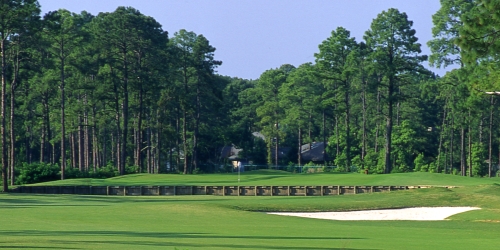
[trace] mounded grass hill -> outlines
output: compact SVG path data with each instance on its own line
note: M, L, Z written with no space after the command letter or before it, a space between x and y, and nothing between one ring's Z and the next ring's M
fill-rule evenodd
M238 173L218 174L199 174L193 175L171 174L135 174L122 176L106 179L73 179L40 183L33 185L81 185L104 186L137 186L141 185L145 186L168 185L198 185L202 186L207 185L228 185L319 185L364 185L368 186L383 185L394 185L409 186L422 185L445 186L464 186L485 185L489 184L500 183L500 178L474 178L443 174L427 173L420 172L412 173L388 174L379 174L367 175L356 173L321 173L293 174L288 172L271 170L260 170L240 173L240 182L238 182Z

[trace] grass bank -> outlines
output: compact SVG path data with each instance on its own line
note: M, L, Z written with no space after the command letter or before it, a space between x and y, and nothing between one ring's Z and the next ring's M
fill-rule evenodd
M103 186L168 185L280 185L385 185L425 185L448 186L473 186L500 183L500 178L474 178L443 174L427 173L418 172L414 173L367 175L356 173L322 173L294 174L282 171L266 170L243 172L239 176L240 182L238 182L238 173L218 174L201 174L193 175L171 174L135 174L122 176L106 179L73 179L40 183L33 185L84 185Z

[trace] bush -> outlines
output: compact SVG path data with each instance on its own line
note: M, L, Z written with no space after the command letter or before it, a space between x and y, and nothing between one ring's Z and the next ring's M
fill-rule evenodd
M295 173L299 171L297 170L298 168L295 163L291 162L289 162L287 166L287 171L293 173Z
M472 162L472 175L475 176L483 176L488 175L488 167L486 163L485 164L485 160L487 157L487 152L483 144L479 143L474 143L472 146L471 155L471 159L468 158L467 160Z
M322 172L332 172L333 171L333 167L331 166L323 166L322 168Z
M130 174L139 173L139 167L137 166L126 166L125 169L125 174Z
M26 163L22 163L19 170L19 174L16 179L16 184L18 185L35 183L42 182L58 180L60 179L60 168L57 164L39 163L34 163L30 164Z
M348 170L346 166L347 162L347 158L345 153L338 154L334 161L334 165L338 167L336 168L341 172L348 172Z
M35 183L50 181L60 180L60 168L57 164L39 163L35 163L29 164L24 162L17 170L18 174L16 180L16 185L30 184ZM115 167L110 162L106 166L99 168L95 171L91 168L90 172L81 171L77 168L73 168L69 167L65 169L65 179L82 178L95 178L99 179L110 178L118 175L119 174ZM130 166L126 168L126 174L135 173L136 167Z
M305 165L304 165L302 169L302 173L308 173L310 168L307 164Z
M381 174L385 173L385 150L381 150L380 152L379 150L377 162L377 166L376 170L375 170L377 174Z
M421 172L419 171L426 172L421 170L425 169L426 164L427 166L427 161L426 163L424 155L425 154L421 153L415 158L414 163L414 171L417 172Z
M378 163L378 159L379 155L373 151L371 149L370 152L369 150L364 158L364 163L365 169L369 169L369 173L376 173L377 171Z
M107 164L107 165L97 169L94 173L93 169L91 172L89 172L92 178L96 178L100 179L109 178L119 175L119 174L116 168L110 163Z
M428 172L433 173L437 173L437 167L436 162L433 162L429 164L428 167Z
M89 177L89 173L80 171L78 168L72 168L70 167L65 169L65 177L66 179L83 178L87 178Z

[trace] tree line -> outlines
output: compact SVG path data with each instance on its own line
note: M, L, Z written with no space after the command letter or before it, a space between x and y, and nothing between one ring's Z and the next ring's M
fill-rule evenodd
M25 164L45 163L58 165L61 180L74 171L96 172L104 168L111 168L121 175L127 172L177 172L188 173L218 171L224 160L221 156L221 147L233 144L243 149L239 157L268 165L304 164L300 154L302 145L317 141L324 142L327 147L324 154L329 160L322 164L335 165L338 171L366 171L379 173L427 171L474 176L492 176L500 155L500 129L497 125L498 102L494 95L498 76L498 0L441 0L442 7L433 17L433 39L428 44L432 52L430 56L423 55L412 22L406 14L395 9L384 11L375 18L361 41L356 41L344 27L338 27L318 47L314 63L306 63L297 67L287 64L265 71L256 81L219 75L215 70L223 63L215 58L215 49L206 37L183 29L170 36L156 20L131 7L119 7L113 12L94 15L84 11L78 14L62 9L40 16L39 2L32 0L9 0L0 2L1 70L1 118L2 174L3 190L16 183L16 175ZM458 66L442 77L437 76L422 65L427 60L435 67ZM280 157L280 148L291 148L287 157ZM265 140L252 136L253 132L263 133Z

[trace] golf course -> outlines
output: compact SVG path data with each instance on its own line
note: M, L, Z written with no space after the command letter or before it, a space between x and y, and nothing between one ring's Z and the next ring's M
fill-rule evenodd
M3 215L0 219L0 248L11 249L222 249L498 249L498 234L500 230L500 187L498 178L475 178L429 173L412 173L381 175L343 174L334 173L294 174L278 171L267 170L241 173L239 185L430 185L434 188L367 194L305 197L267 196L244 197L230 196L97 196L64 195L0 194L0 209ZM372 209L388 209L418 207L478 207L482 209L458 214L441 221L338 221L271 215L264 212L293 212L352 211ZM160 175L136 174L107 179L78 179L41 183L35 185L238 185L237 174L177 175ZM450 189L443 186L455 186Z

